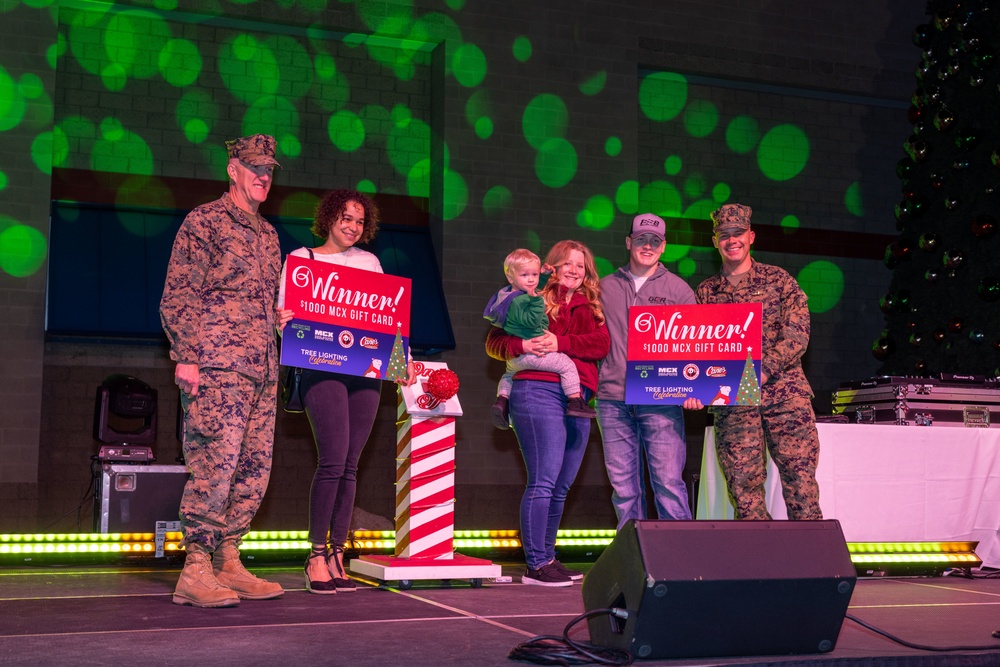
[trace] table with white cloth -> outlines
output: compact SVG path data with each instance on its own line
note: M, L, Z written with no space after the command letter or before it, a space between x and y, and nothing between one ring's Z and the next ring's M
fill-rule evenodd
M979 541L976 553L986 567L1000 568L1000 428L931 427L863 424L819 423L820 453L817 473L823 517L839 520L847 542ZM698 519L731 519L735 516L715 450L714 427L706 427L696 515ZM776 466L768 460L766 491L768 511L775 520L788 518Z

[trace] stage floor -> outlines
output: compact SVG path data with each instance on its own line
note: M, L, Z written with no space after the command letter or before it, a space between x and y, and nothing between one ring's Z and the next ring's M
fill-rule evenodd
M305 592L301 564L286 561L249 565L253 572L281 583L287 591L280 600L244 601L236 608L199 609L171 604L171 594L179 573L179 564L161 559L142 563L116 562L91 565L0 566L0 663L23 665L213 665L320 665L495 666L525 664L507 659L512 648L538 634L561 635L568 622L584 611L579 583L570 588L546 588L519 584L523 563L501 562L504 575L513 577L513 583L486 582L478 589L465 582L417 581L408 591L364 582L356 592L323 597ZM973 579L954 576L923 578L860 578L835 649L831 653L794 656L744 656L725 659L637 660L638 665L798 665L1000 665L1000 641L990 635L1000 628L1000 579L980 575ZM941 652L905 647L853 621L852 616L913 644L951 648ZM585 621L570 634L575 640L587 640ZM995 645L995 651L973 651L968 648ZM579 569L587 570L592 563L575 563Z

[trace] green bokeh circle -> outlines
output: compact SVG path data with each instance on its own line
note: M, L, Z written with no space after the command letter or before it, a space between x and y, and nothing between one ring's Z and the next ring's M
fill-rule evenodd
M444 220L451 220L460 216L464 211L467 205L469 196L469 190L463 177L457 172L450 169L446 169L443 174L444 178L443 189L443 211L442 216Z
M512 53L516 61L523 63L526 62L531 58L532 52L532 43L527 37L519 36L514 41L512 47Z
M15 277L26 277L35 274L43 265L47 252L47 244L44 236L40 231L16 221L6 216L0 216L0 269Z
M680 74L665 72L657 72L645 76L640 83L639 94L639 102L642 112L650 119L656 121L669 121L681 113L687 101L688 89L687 80Z
M685 128L692 137L702 138L708 136L715 130L719 121L719 113L715 105L706 100L695 100L688 104L683 116Z
M613 136L607 139L605 143L605 150L606 154L612 157L616 157L621 153L622 147L622 142L620 138Z
M677 155L671 155L666 158L664 162L664 171L667 175L674 176L680 172L683 166L683 161L681 157Z
M834 263L824 260L818 260L805 266L797 275L797 282L808 297L809 311L815 313L822 313L831 310L839 303L844 290L844 276L840 268Z
M490 217L495 217L500 215L509 210L513 201L513 197L511 191L507 187L498 185L489 189L484 196L482 205L484 213Z
M735 118L728 124L725 137L727 145L734 153L741 154L749 153L755 148L760 138L760 131L758 122L754 118L747 116L740 116Z
M578 163L578 158L575 148L566 139L554 138L544 142L537 151L535 162L535 172L540 182L551 188L561 188L570 182L576 174Z
M615 205L611 198L604 195L594 195L587 202L584 208L577 215L577 225L583 228L601 230L605 229L613 223L615 214Z
M560 139L564 137L568 123L568 111L566 105L560 97L549 94L541 94L532 99L526 106L522 119L522 130L529 145L538 150L547 141L551 139Z
M471 88L480 85L486 76L487 68L486 58L481 49L475 45L467 43L457 48L454 54L452 66L452 72L457 82L466 87Z
M363 145L365 138L365 130L363 122L352 112L344 110L332 115L328 123L328 134L333 145L343 152L353 152Z
M810 153L810 147L808 139L803 131L799 127L789 124L784 124L775 127L768 131L760 141L757 151L757 160L759 168L767 178L777 181L784 181L794 178L804 169L808 161Z
M857 217L864 217L864 208L861 187L860 183L856 181L849 185L845 192L844 199L845 208L853 215Z
M171 39L165 44L158 57L158 64L162 77L171 85L177 87L185 87L196 81L202 69L202 61L200 52L195 44L185 39Z
M639 190L639 185L637 181L631 180L620 184L616 190L615 197L615 204L621 212L630 215L634 215L638 213Z

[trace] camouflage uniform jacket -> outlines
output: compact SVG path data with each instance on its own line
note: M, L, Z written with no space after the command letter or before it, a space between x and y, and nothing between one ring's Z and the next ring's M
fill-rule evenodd
M797 396L812 397L812 391L802 368L801 359L808 345L810 333L810 318L806 296L792 276L782 268L753 261L751 267L742 281L733 287L721 272L705 280L697 287L696 294L698 303L762 303L762 372L768 376L768 382L761 387L761 401L764 406L773 405Z
M219 199L196 208L187 215L175 238L160 306L161 321L171 346L170 357L177 362L238 372L256 381L277 381L278 367L276 340L276 300L281 258L278 236L273 227L258 213L255 226L247 213L238 208L227 193Z

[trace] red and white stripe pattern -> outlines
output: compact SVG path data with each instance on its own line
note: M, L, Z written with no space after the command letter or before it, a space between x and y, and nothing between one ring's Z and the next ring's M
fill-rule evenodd
M404 558L451 559L453 555L454 520L455 422L454 417L412 417L405 412L405 402L400 398L398 407L396 473L395 557Z

